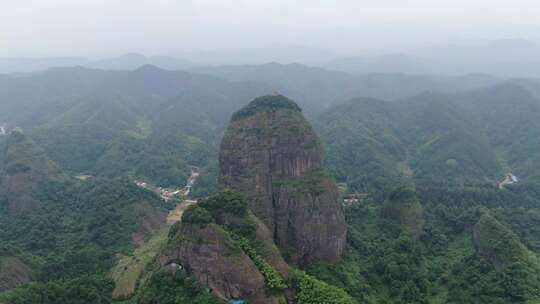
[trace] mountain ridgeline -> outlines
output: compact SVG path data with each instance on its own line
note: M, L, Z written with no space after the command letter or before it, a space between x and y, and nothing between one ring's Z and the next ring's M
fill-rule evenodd
M80 68L58 68L36 74L0 75L0 304L22 303L223 304L231 300L276 304L441 303L455 304L540 303L540 86L537 79L503 79L479 74L454 77L375 74L355 75L299 65L267 64L263 65L198 68L190 72L162 70L148 65L133 71L110 71ZM134 180L161 187L184 185L194 166L200 169L191 193L178 206L136 185ZM176 223L166 221L167 212L176 207L171 214ZM277 90L292 98L277 94L263 95Z
M523 179L532 182L538 181L538 154L532 151L540 144L536 132L540 118L540 99L524 87L513 83L502 85L455 95L429 93L393 102L365 98L353 100L333 107L319 116L315 125L328 149L327 165L340 181L346 182L352 191L379 193L387 191L405 179L414 180L419 189L439 187L447 188L483 185L491 189L507 172L511 172Z

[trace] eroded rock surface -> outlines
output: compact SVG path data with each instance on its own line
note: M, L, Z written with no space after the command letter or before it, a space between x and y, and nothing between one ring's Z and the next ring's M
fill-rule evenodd
M250 258L236 246L225 230L217 224L198 225L194 224L178 223L180 228L171 233L168 248L165 255L161 255L160 262L165 267L173 263L180 265L200 283L207 285L216 296L225 299L239 298L248 300L249 303L274 304L279 303L278 298L266 294L264 278Z
M304 265L316 260L334 262L339 260L344 250L346 234L346 227L336 185L322 170L323 150L319 139L303 116L299 107L292 101L280 95L259 97L233 115L230 125L221 144L220 159L221 176L220 183L223 188L230 188L244 194L247 198L249 207L257 217L263 221L271 232L274 240L286 258L293 263Z

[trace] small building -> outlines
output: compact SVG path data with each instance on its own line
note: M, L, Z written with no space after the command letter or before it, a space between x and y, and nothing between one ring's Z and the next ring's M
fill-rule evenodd
M510 180L514 183L518 182L518 178L514 175L511 173L509 175Z
M504 180L498 183L498 187L499 189L503 189L506 185L511 185L516 183L519 181L517 177L512 173L507 173Z
M351 194L344 196L343 200L343 204L346 205L352 205L357 203L361 201L366 198L369 194L367 193L353 193L355 194Z

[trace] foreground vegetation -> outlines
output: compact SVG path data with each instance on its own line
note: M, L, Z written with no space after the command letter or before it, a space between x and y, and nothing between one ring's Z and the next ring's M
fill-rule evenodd
M363 303L535 303L540 300L540 264L537 256L540 252L535 245L540 239L539 235L532 232L540 219L540 208L523 208L517 203L506 208L487 208L480 205L464 207L453 205L451 200L424 204L423 217L426 221L423 232L417 241L400 223L385 217L380 202L369 200L345 209L349 228L348 242L350 246L347 257L337 265L316 265L308 269L310 273L330 283L343 288ZM480 251L482 244L489 244L489 248ZM494 260L494 256L498 256L501 260Z

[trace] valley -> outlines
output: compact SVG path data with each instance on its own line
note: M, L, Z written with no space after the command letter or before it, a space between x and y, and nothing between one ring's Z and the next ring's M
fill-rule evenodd
M143 181L135 180L134 183L139 187L153 192L160 196L164 201L169 202L169 201L174 202L183 201L187 198L191 191L199 176L199 168L195 166L191 166L191 172L188 178L185 186L181 188L167 188L157 187Z
M198 167L191 166L191 174L184 188L176 189L165 189L158 187L153 187L144 182L139 181L135 181L136 185L141 188L155 193L160 196L162 200L169 204L174 204L174 208L167 215L165 221L157 231L152 232L143 243L138 245L131 255L117 257L116 265L111 269L111 276L116 284L112 294L112 298L116 300L128 299L132 297L136 290L137 284L142 278L143 272L145 268L156 257L161 247L167 242L167 235L172 225L180 221L185 210L189 207L197 203L197 200L192 200L188 199L189 192L196 184L197 179L200 175Z

